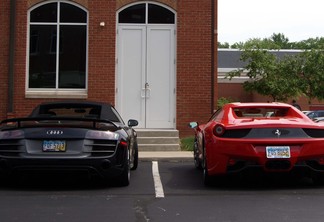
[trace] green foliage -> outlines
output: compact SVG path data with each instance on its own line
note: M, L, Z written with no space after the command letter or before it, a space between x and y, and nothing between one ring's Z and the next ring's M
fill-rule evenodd
M250 61L244 69L248 70L247 76L254 81L248 81L243 84L245 90L250 91L257 91L259 94L272 97L273 101L287 101L291 97L295 97L300 94L300 90L296 86L296 82L294 77L295 73L295 62L293 58L288 56L283 59L277 59L275 55L270 53L265 50L247 50L242 53L242 61Z
M217 109L222 108L225 104L230 103L235 101L235 99L228 97L230 98L221 97L219 99L218 97L217 104Z
M304 94L309 100L309 104L312 99L324 100L324 37L318 38L311 38L298 42L289 42L289 39L281 33L277 34L274 33L270 38L258 39L259 38L250 39L246 42L242 42L236 43L229 47L243 50L240 59L248 64L241 69L234 70L226 75L226 78L232 79L233 77L238 76L245 72L250 79L243 84L245 90L250 91L255 91L261 95L270 96L275 101L286 101L290 98L296 98ZM296 55L284 57L280 59L268 51L281 49L301 49L305 51Z
M247 63L245 67L228 73L226 77L231 79L236 76L240 76L244 70L251 81L244 82L243 86L246 91L254 91L262 95L268 96L272 97L273 101L286 101L290 98L296 98L303 94L311 100L315 98L320 100L324 99L324 52L321 50L310 50L294 55L286 56L280 59L278 58L267 50L254 47L251 49L244 49L241 55L241 60Z
M180 141L181 150L184 151L193 151L194 145L194 137L185 137L187 138L182 138Z
M226 42L224 43L218 42L218 48L244 49L249 48L256 47L260 49L298 49L302 50L315 49L324 49L324 37L321 37L311 38L297 42L290 42L289 40L284 34L280 33L273 33L273 35L268 38L262 38L264 39L256 38L252 38L245 42L237 42L231 45L230 44Z
M294 42L290 43L291 45L291 49L302 49L306 50L313 49L324 49L324 39L323 37L319 38L318 37L316 38L309 38L309 39L298 42Z
M270 41L271 41L281 49L288 49L292 46L289 43L289 39L284 36L285 35L281 33L275 34L275 33L270 37Z
M226 43L222 43L218 42L218 48L229 48L230 47L229 43L225 42Z
M255 39L250 39L242 45L241 49L280 49L280 47L274 42L270 39L266 39L253 38Z
M308 50L298 55L299 66L301 70L298 77L299 81L299 85L301 89L303 94L309 98L309 104L312 99L316 98L320 100L324 99L324 52L321 50L316 50Z

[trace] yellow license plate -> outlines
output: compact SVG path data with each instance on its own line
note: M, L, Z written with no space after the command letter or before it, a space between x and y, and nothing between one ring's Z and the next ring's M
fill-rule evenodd
M43 143L42 150L45 152L65 152L66 150L66 142L61 140L47 140L43 141Z

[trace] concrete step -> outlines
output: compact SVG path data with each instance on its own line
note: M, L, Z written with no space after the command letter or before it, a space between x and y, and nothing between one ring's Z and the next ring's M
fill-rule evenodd
M138 144L139 151L180 151L180 145L178 144Z
M141 144L179 144L179 138L177 137L138 137L138 143Z
M151 129L153 130L147 129L135 129L137 133L138 137L175 137L179 138L179 131L177 130L165 130Z
M162 130L150 129L136 129L138 141L139 151L180 151L180 143L179 134L178 130L166 130L160 129Z

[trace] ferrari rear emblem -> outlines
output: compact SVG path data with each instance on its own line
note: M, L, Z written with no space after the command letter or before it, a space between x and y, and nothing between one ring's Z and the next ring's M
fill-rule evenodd
M274 134L278 136L278 138L281 134L281 132L278 128L277 130L275 130Z

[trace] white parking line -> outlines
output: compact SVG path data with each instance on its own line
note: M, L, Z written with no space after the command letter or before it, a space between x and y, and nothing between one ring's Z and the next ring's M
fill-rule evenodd
M156 161L152 161L152 171L154 182L156 198L164 198L164 194L163 187L160 176L158 166L158 162Z

